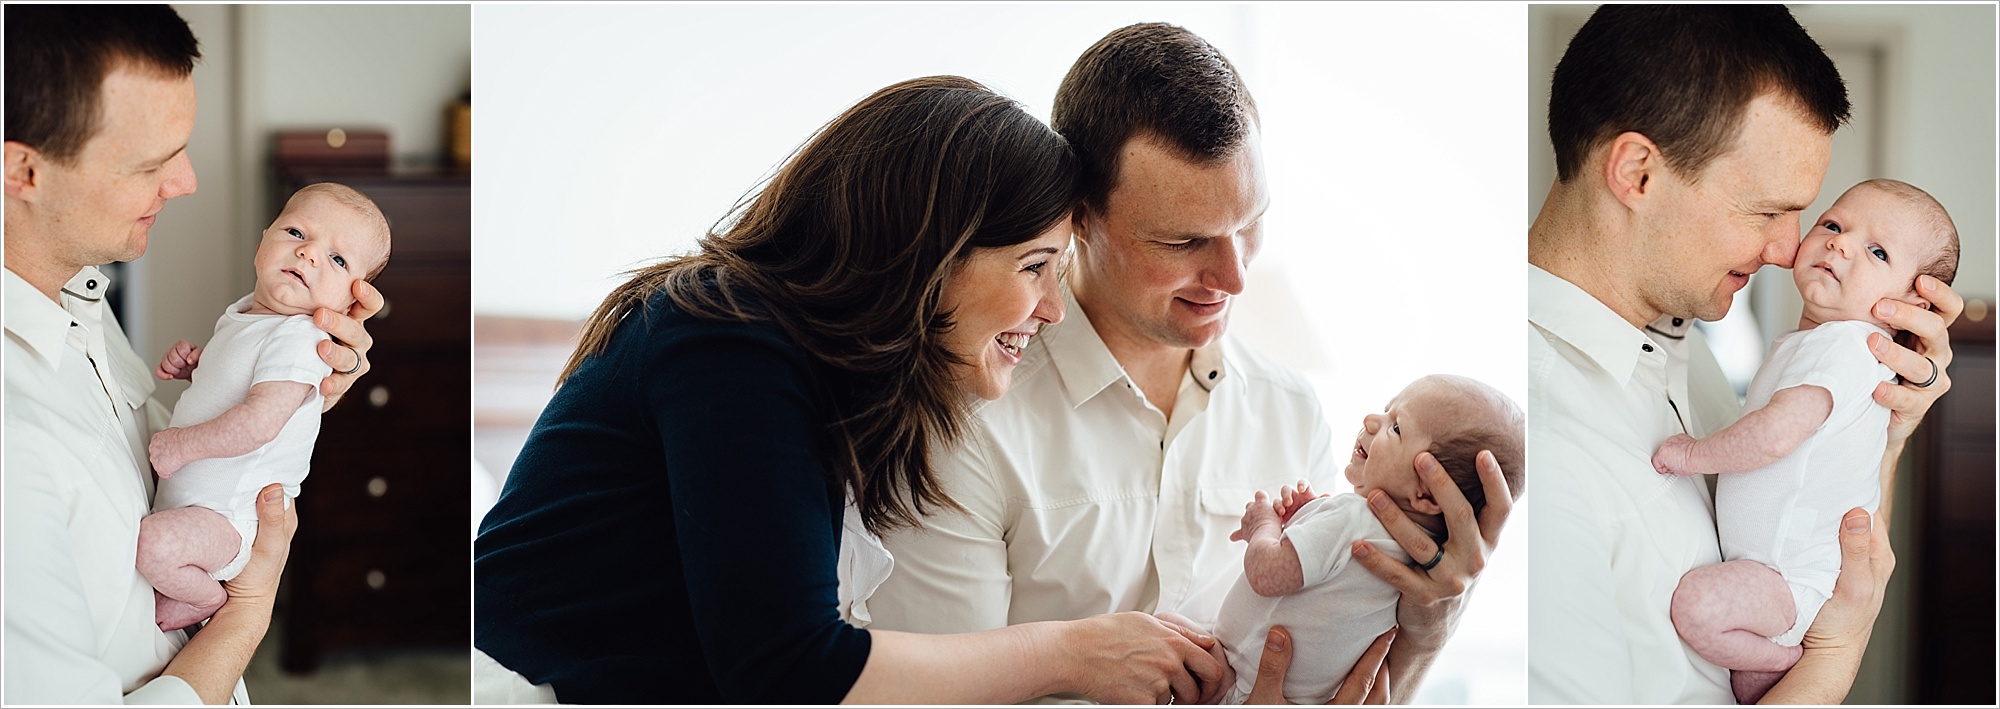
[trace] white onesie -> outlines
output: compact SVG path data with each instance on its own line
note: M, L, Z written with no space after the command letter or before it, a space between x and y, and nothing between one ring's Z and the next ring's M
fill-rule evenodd
M183 428L208 421L245 401L252 385L273 380L310 384L312 391L272 441L243 456L192 461L168 478L159 481L153 511L195 506L210 509L229 519L241 537L239 553L229 564L210 575L218 581L232 579L246 565L257 526L256 494L273 481L284 484L287 496L297 497L300 482L307 476L320 424L322 400L317 386L332 368L317 356L317 343L330 337L314 325L310 315L285 316L245 314L252 297L246 296L227 308L218 320L214 335L202 352L189 389L181 396L169 425Z
M1867 334L1888 332L1860 321L1837 321L1780 336L1749 386L1745 412L1766 406L1776 391L1800 385L1816 385L1830 392L1834 404L1828 419L1789 455L1762 469L1718 476L1716 493L1717 525L1724 560L1753 559L1778 571L1790 586L1797 613L1795 626L1772 640L1784 646L1797 645L1834 586L1841 562L1837 528L1844 513L1859 506L1874 514L1880 500L1880 470L1890 410L1872 400L1875 384L1893 378L1893 371L1875 360L1867 347Z
M1400 562L1409 563L1409 558L1367 506L1365 498L1351 492L1311 501L1295 513L1283 531L1300 557L1305 586L1289 595L1275 598L1260 597L1241 576L1225 597L1216 628L1238 680L1224 701L1230 704L1243 704L1253 685L1270 626L1283 624L1294 642L1294 657L1310 660L1295 663L1286 674L1284 697L1294 704L1322 704L1330 699L1347 673L1377 636L1394 626L1400 593L1358 563L1353 563L1350 551L1353 541L1366 540Z

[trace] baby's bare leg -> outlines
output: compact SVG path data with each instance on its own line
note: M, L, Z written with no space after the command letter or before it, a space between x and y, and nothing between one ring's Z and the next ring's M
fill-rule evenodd
M227 600L225 590L209 575L228 564L241 549L241 537L230 522L219 513L198 506L161 511L143 518L138 542L137 567L156 591L156 623L164 630L183 628L210 616Z
M1748 560L1738 560L1696 568L1683 577L1672 598L1671 619L1681 637L1703 658L1734 671L1738 700L1752 704L1799 659L1803 651L1797 646L1781 646L1769 639L1787 632L1796 622L1796 610L1789 587L1779 573L1760 563ZM1745 689L1754 695L1746 698Z

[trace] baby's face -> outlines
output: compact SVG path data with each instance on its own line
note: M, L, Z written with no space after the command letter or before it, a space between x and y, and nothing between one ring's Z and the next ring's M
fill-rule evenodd
M1440 423L1450 395L1447 385L1428 378L1415 381L1391 400L1383 412L1365 415L1345 475L1358 494L1366 496L1373 490L1382 489L1398 506L1407 510L1422 488L1414 469L1415 455L1431 448L1433 441L1433 431L1425 422Z
M1897 197L1864 183L1848 190L1820 217L1801 243L1793 275L1803 301L1805 316L1815 322L1858 320L1881 324L1871 310L1884 297L1921 305L1912 288L1918 267L1936 257L1940 241L1920 226L1921 216Z
M386 259L386 244L372 222L356 210L327 197L310 197L294 201L264 232L255 257L256 283L252 307L282 315L309 314L321 306L344 313L353 303L352 287Z

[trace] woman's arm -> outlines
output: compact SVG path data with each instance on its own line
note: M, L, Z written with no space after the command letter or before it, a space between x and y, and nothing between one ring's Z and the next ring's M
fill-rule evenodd
M297 525L296 511L285 497L282 484L272 483L258 494L259 525L248 564L238 576L223 585L229 597L217 612L168 664L161 674L183 679L207 704L225 704L268 629L282 570L289 556L289 545Z
M935 635L872 630L873 647L862 673L842 702L848 704L1012 703L1059 692L1076 692L1105 704L1190 702L1222 681L1225 667L1197 641L1213 648L1214 638L1188 633L1144 613L1126 612L1067 622L1036 622L971 633Z

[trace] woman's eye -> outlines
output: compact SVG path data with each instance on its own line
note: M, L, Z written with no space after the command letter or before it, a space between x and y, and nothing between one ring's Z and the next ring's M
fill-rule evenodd
M1889 260L1888 255L1884 249L1878 246L1870 246L1868 250L1871 255L1880 260L1886 263Z
M302 232L295 228L286 228L285 232L289 235L295 238L303 238Z
M330 260L343 269L347 268L347 261L341 255L333 255Z
M1048 261L1041 261L1027 266L1022 270L1038 274L1048 265Z

